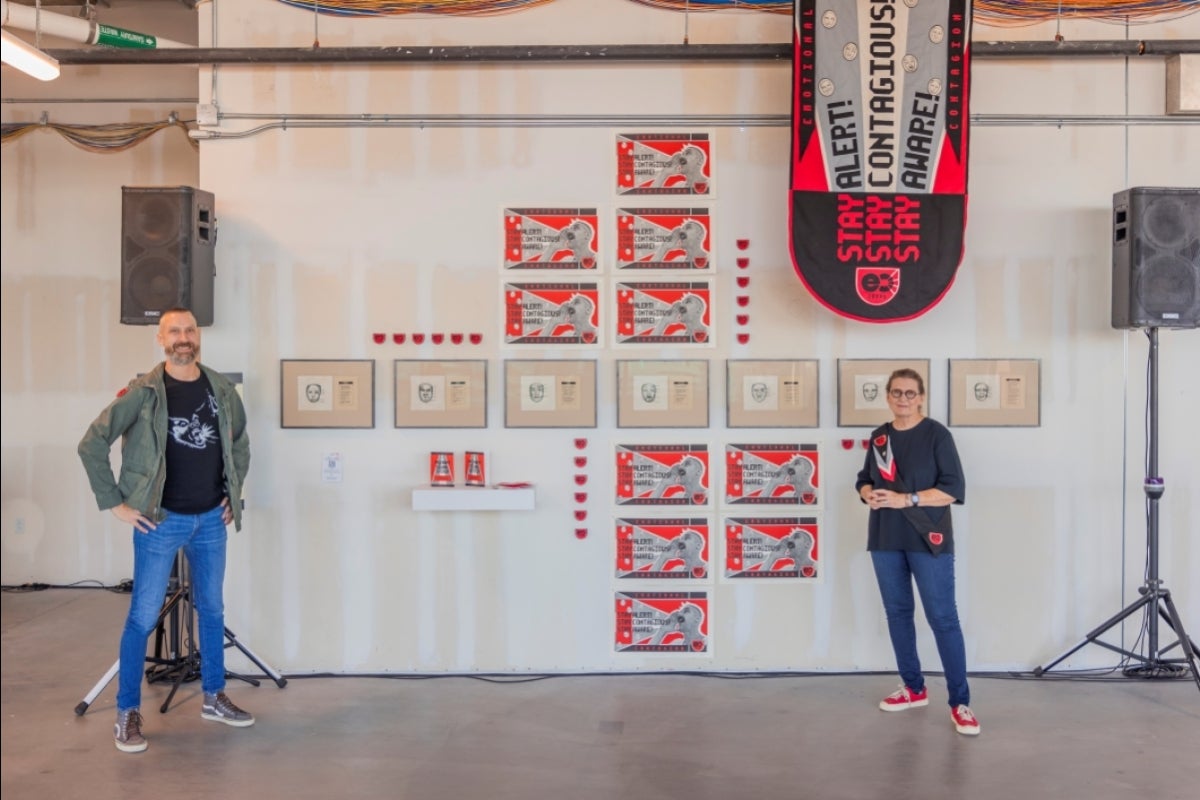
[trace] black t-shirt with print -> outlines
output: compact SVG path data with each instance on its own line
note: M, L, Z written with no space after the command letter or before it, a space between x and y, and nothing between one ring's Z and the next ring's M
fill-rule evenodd
M169 420L166 453L166 477L162 501L163 509L181 514L200 514L218 506L225 495L222 452L219 434L217 402L208 378L202 373L196 381L179 381L168 374L164 375Z

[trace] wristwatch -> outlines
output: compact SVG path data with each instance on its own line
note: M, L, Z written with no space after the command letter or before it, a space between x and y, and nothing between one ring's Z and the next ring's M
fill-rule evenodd
M915 507L919 505L920 497L919 499L919 494L914 492L910 495L909 500L910 498L911 505Z

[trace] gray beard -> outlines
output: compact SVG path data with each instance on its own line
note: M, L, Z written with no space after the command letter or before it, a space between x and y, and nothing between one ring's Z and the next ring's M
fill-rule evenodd
M178 352L173 349L165 350L166 357L173 366L189 366L198 359L198 349L194 349L186 352Z

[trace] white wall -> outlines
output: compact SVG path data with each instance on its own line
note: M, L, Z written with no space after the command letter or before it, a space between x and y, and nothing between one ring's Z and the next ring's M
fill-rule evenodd
M199 165L174 133L119 156L89 156L48 135L29 136L3 149L3 582L128 578L129 532L97 510L73 451L79 434L117 388L156 360L151 330L117 325L120 184L195 183L217 195L219 223L216 324L204 332L205 361L223 370L243 372L254 448L244 531L232 537L227 599L230 626L259 654L283 671L509 671L663 669L889 669L892 656L864 542L865 512L851 490L863 453L839 445L867 431L836 427L836 359L924 357L931 359L931 414L945 420L947 358L1040 358L1043 424L1029 429L954 429L969 481L968 504L957 511L960 608L973 670L1043 664L1135 596L1143 563L1142 475L1145 337L1109 327L1111 194L1130 185L1200 186L1200 133L1184 123L1167 125L973 127L967 252L955 284L941 305L912 322L878 327L835 318L807 295L788 263L787 129L716 127L716 346L708 349L520 349L500 347L499 209L516 203L599 205L604 223L618 203L607 179L616 127L280 130L201 143ZM814 585L742 585L710 580L712 655L700 659L612 653L613 590L613 573L611 448L619 442L705 442L718 454L728 442L817 441L822 448L824 578ZM790 106L787 64L223 67L199 70L199 97L227 114L785 114ZM679 42L683 17L612 0L559 0L533 11L485 19L318 20L321 45ZM975 114L1158 114L1164 109L1161 59L976 60L971 108ZM1200 629L1200 545L1196 540L1200 485L1190 452L1193 397L1200 389L1200 332L1164 331L1161 348L1162 573L1187 624ZM392 359L484 357L489 361L489 428L484 431L397 430L392 427ZM508 430L503 427L503 359L598 357L600 425L594 431ZM821 427L803 431L733 431L723 426L726 358L819 358ZM616 358L709 358L712 395L709 430L630 431L615 428ZM279 360L289 358L367 358L376 360L375 430L281 430ZM493 480L530 480L538 486L536 512L475 513L412 512L409 491L426 480L428 450L487 448ZM313 41L313 16L264 0L202 5L197 27L205 44L215 8L218 47L303 46ZM739 13L690 16L691 42L787 41L789 18ZM751 239L751 342L734 343L733 262L735 238ZM373 331L484 331L480 347L376 345ZM573 437L588 437L588 539L574 538ZM1137 27L1138 38L1198 38L1200 19ZM1063 28L1071 39L1122 38L1119 27L1080 22ZM329 451L345 456L344 482L322 483L319 461ZM1085 647L1069 664L1108 664L1111 654ZM38 106L4 107L5 119L37 117ZM72 118L111 116L115 109L80 106ZM225 120L219 133L245 131L260 122ZM976 40L1011 35L1010 31L976 28ZM922 635L925 660L937 664L930 636ZM1017 34L1045 38L1054 31L1041 25Z

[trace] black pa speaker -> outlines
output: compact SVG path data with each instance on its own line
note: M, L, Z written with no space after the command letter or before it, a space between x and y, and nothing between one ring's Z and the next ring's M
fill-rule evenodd
M121 324L157 324L162 312L174 307L189 307L201 327L213 323L214 257L216 230L213 193L189 187L123 187L122 215Z
M1200 189L1137 187L1113 195L1112 300L1112 326L1119 329L1144 327L1181 328L1200 328Z

